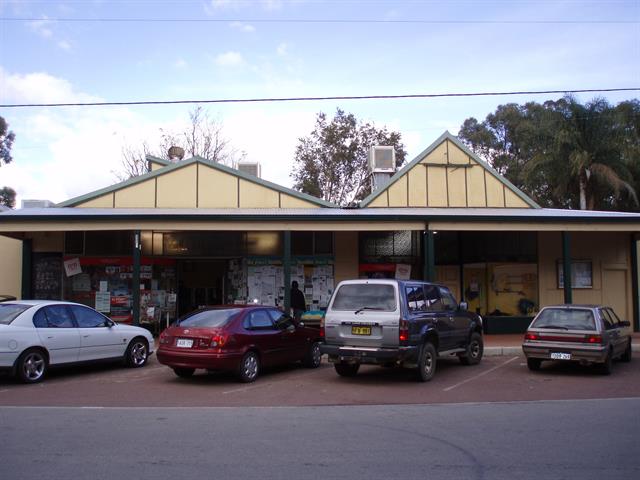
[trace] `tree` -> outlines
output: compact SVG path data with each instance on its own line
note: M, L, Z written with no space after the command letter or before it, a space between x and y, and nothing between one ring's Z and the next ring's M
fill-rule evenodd
M112 172L122 181L148 172L146 156L151 155L161 158L168 159L168 149L173 146L181 147L189 157L198 156L213 162L227 164L232 164L239 155L237 151L233 149L229 141L223 134L222 124L211 117L200 105L189 113L189 124L183 131L175 132L160 129L161 136L158 148L154 151L145 141L140 148L129 146L123 147L122 172Z
M474 118L465 119L458 136L473 150L485 158L503 175L543 206L562 208L600 209L608 210L615 209L627 210L638 207L633 171L638 162L637 129L629 128L639 105L635 101L613 108L604 99L596 99L583 106L570 95L557 101L548 101L543 104L532 102L523 105L511 104L500 106L481 123Z
M343 206L351 205L363 199L371 192L370 175L368 168L368 158L370 147L376 145L394 146L396 154L396 167L401 166L404 162L406 154L400 133L389 131L385 128L379 129L372 124L358 121L354 115L337 109L335 116L330 121L322 111L317 116L314 130L309 136L300 138L296 149L293 169L291 176L294 180L294 188L300 191Z
M0 116L0 165L10 163L13 159L11 155L11 149L15 138L15 134L9 130L9 126L3 117ZM0 205L4 205L13 208L15 205L15 201L16 191L9 187L3 187L0 191Z

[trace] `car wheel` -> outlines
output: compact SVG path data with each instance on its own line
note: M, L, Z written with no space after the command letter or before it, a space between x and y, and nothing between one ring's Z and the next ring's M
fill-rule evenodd
M459 357L460 361L463 365L474 365L478 364L481 360L483 355L483 342L482 337L479 333L475 332L471 334L465 353Z
M251 351L245 354L240 363L238 371L238 376L241 382L248 383L255 381L259 373L260 368L260 364L258 356L255 352Z
M611 350L608 353L604 363L600 364L599 367L599 372L603 375L608 375L612 373L613 363L613 358Z
M540 359L532 358L527 358L527 367L532 371L536 371L540 370L541 365L541 361Z
M632 358L632 342L630 338L627 347L625 351L620 358L622 362L630 362Z
M149 347L146 340L142 338L134 338L129 344L125 353L125 362L128 367L135 368L143 367L147 363Z
M352 377L356 375L359 369L360 364L356 363L352 364L344 363L335 363L334 367L337 374L344 377Z
M303 362L304 366L308 368L318 368L321 363L321 359L320 342L313 342L310 346L306 354L305 358Z
M26 383L36 383L41 381L47 373L48 366L48 362L46 354L42 350L35 349L31 350L27 350L21 354L16 363L16 375L21 382Z
M191 377L194 373L196 369L190 368L174 368L173 370L176 375L181 378L187 378Z
M430 342L427 342L423 345L418 362L417 374L416 376L418 381L423 382L431 381L436 371L437 353L434 345Z

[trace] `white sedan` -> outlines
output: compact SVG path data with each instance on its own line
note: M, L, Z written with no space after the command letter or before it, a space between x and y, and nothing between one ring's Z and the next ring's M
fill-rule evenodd
M0 303L0 369L9 370L25 383L34 383L43 379L49 367L105 360L121 360L129 367L143 367L153 352L154 341L152 335L143 328L116 323L96 310L81 304L60 301L22 300Z

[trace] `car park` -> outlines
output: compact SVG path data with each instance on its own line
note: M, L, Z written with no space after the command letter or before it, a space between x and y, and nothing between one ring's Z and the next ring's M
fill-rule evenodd
M532 321L525 334L522 347L527 360L528 369L535 371L539 370L543 361L576 362L585 365L596 365L602 374L611 374L613 359L619 359L629 363L632 355L632 333L630 322L619 318L612 308L599 305L557 305L544 307Z
M143 367L147 362L148 358L153 352L154 340L150 333L142 328L116 323L104 315L85 305L70 302L39 300L21 300L0 303L0 369L9 371L24 383L36 383L43 379L50 367L102 361L122 361L130 367Z
M174 324L161 333L159 341L158 356L159 362L172 368L178 377L190 377L198 369L204 369L208 371L230 371L235 373L241 382L254 382L264 367L286 364L301 361L306 367L317 368L321 363L319 329L305 326L303 322L296 323L293 319L275 307L230 305L198 310L181 318Z
M463 364L470 365L480 363L483 353L482 320L478 314L467 311L465 302L459 304L446 286L426 282L376 279L346 280L339 284L332 297L321 326L325 341L321 348L339 375L348 377L356 375L361 364L404 367L415 369L418 381L429 381L435 373L438 357L457 356Z

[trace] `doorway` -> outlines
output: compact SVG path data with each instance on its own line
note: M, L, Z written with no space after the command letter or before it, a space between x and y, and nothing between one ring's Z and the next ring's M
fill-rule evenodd
M210 260L190 259L188 260L180 260L177 265L178 275L178 315L181 316L202 307L222 304L224 297L225 276L227 265L227 260Z

